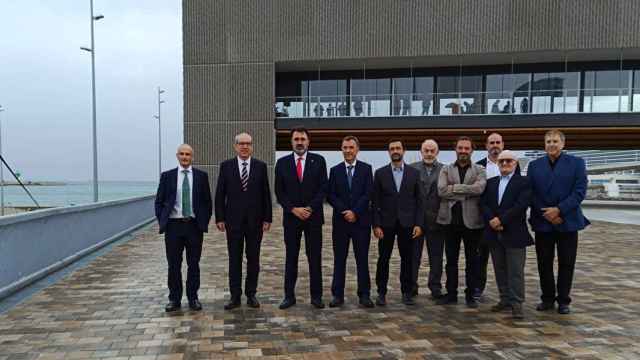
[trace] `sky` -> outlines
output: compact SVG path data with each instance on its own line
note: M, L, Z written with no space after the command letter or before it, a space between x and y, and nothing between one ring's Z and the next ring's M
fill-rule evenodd
M3 153L10 166L22 174L23 179L88 181L92 176L91 109L91 76L90 53L80 50L81 46L90 47L90 20L89 0L62 0L50 1L24 0L16 1L2 0L0 15L0 103L6 111L0 113ZM175 166L175 148L182 141L182 57L181 0L94 0L94 15L103 14L105 18L95 22L98 158L99 180L156 180L158 171L158 122L154 117L157 113L157 86L164 88L162 111L163 169Z

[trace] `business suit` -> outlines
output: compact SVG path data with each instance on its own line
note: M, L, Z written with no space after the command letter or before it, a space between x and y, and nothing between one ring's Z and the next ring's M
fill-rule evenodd
M245 296L250 297L256 295L260 264L259 259L263 223L272 223L272 208L271 193L268 180L268 171L265 163L255 158L242 159L238 157L221 162L215 196L215 214L217 223L224 222L226 231L229 260L229 286L232 299L239 299L242 292L242 260L243 252L246 245L247 275L245 283ZM247 174L246 188L242 182L241 171Z
M324 223L323 204L326 195L328 179L325 160L321 155L306 152L305 156L302 182L298 178L296 164L297 154L291 154L278 159L275 169L275 191L277 200L283 210L283 222L286 253L284 286L286 299L295 299L295 288L298 272L298 259L302 234L304 233L306 253L309 265L310 287L310 294L312 299L321 299L322 295L321 253L322 247L322 227ZM311 216L306 220L301 220L292 213L293 207L310 207L312 211Z
M468 304L474 302L473 295L475 290L478 270L478 244L482 236L482 231L484 224L480 208L480 198L486 186L486 175L484 167L473 163L465 168L460 168L457 162L443 167L440 173L438 183L438 193L441 198L441 203L437 220L438 224L445 226L445 238L446 270L447 278L446 285L448 302L457 299L458 275L458 262L461 239L464 243L465 253L465 280L466 284L465 295ZM464 170L464 176L461 180L460 172Z
M378 242L379 255L376 273L376 282L378 294L382 296L386 296L389 273L389 262L396 237L401 258L401 267L400 274L401 290L403 295L410 295L413 287L413 278L412 274L414 245L412 237L412 231L415 226L424 227L424 222L419 171L403 163L402 177L399 190L394 179L392 165L387 165L375 171L372 198L373 220L373 227L381 227L385 235Z
M332 225L333 223L332 233L334 257L334 270L331 290L334 297L342 299L344 295L346 264L350 240L352 240L357 269L357 279L358 285L357 292L358 298L369 297L370 291L370 278L368 266L368 259L371 231L370 199L373 183L372 166L361 161L356 161L354 168L349 172L345 161L331 168L330 173L327 200L333 208ZM349 209L356 214L356 223L347 222L341 213ZM351 179L348 178L351 172Z
M490 249L494 267L496 279L500 296L500 303L506 305L522 304L525 296L524 275L524 270L526 258L526 247L533 244L533 240L528 230L526 220L526 213L531 200L531 186L528 178L522 176L515 170L511 176L497 176L487 180L487 185L481 201L483 216L485 221L484 240ZM504 230L496 232L488 223L495 217L499 218ZM507 184L500 197L500 188L501 182Z
M190 186L192 200L191 205L192 210L190 216L184 217L180 214L175 214L177 192L182 189L182 185L178 186L179 178L184 180L184 168L180 167L162 173L155 200L155 214L159 224L160 234L165 233L165 247L168 264L168 275L169 299L172 303L179 304L181 300L183 291L181 274L182 254L186 249L186 259L188 267L186 285L186 293L190 303L198 299L197 291L200 285L200 272L199 265L202 249L203 233L208 231L208 226L212 213L212 204L211 195L207 173L191 166L192 182Z
M533 193L531 207L530 222L535 235L536 248L543 303L552 304L555 300L561 305L569 305L571 301L570 295L577 252L578 232L591 223L583 215L580 205L585 197L588 184L585 163L583 159L564 153L552 164L548 155L530 162L527 174L530 179ZM542 208L558 207L564 223L557 225L552 224L544 218ZM558 269L557 294L553 268L556 245L558 250Z
M486 286L487 278L487 271L490 254L490 248L486 241L480 241L478 248L478 265L479 267L477 283L478 288L477 291L481 295L484 291ZM482 166L487 170L487 158L486 157L475 163ZM521 175L519 163L516 163L515 174ZM487 181L491 178L487 171Z
M422 161L411 164L411 166L417 169L420 175L421 193L424 217L424 235L415 240L415 248L413 268L414 286L413 292L417 294L418 288L418 277L424 245L426 241L430 269L428 277L428 287L434 297L440 297L442 290L441 282L443 267L444 239L444 234L442 226L436 223L441 200L438 194L437 186L439 175L443 165L436 160L430 168Z

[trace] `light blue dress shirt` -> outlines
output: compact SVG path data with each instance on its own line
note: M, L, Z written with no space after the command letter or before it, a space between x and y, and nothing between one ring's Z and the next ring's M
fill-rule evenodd
M501 175L500 178L498 192L498 204L500 204L505 190L514 173L513 172L507 175Z
M396 188L396 189L399 193L401 185L401 183L403 178L404 164L401 165L401 166L397 168L392 165L391 165L393 177Z

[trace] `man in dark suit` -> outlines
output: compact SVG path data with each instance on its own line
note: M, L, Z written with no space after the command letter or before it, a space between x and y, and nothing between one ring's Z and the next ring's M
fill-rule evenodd
M389 273L389 263L396 237L401 259L400 279L402 296L402 302L406 305L414 305L415 301L411 295L413 287L413 277L412 273L413 261L414 241L421 236L424 219L421 194L420 175L416 169L404 163L403 156L405 151L404 144L397 139L388 143L388 150L391 160L390 164L375 171L372 197L373 221L374 234L379 240L378 244L379 256L377 264L376 277L378 296L376 304L380 306L385 306Z
M487 151L487 156L475 163L485 167L487 180L494 177L500 176L500 170L498 162L498 157L504 148L504 142L502 137L499 133L493 132L487 137L485 146ZM478 288L475 289L474 296L479 301L485 289L487 280L487 271L490 254L490 249L486 241L482 240L479 244L478 249L478 263L479 269L477 283ZM521 172L519 164L517 162L516 165L515 171L519 176Z
M411 164L411 166L417 169L420 175L420 181L422 188L421 192L424 217L424 235L417 239L415 243L413 270L414 286L412 292L412 296L418 296L418 277L425 241L426 244L430 268L428 278L428 287L431 292L431 298L436 300L442 297L442 286L441 282L443 267L444 241L444 233L442 227L436 222L439 210L441 200L438 195L437 186L439 174L443 166L437 159L439 152L438 144L433 139L427 139L422 143L421 148L422 161Z
M183 144L178 147L176 156L179 162L179 167L162 173L155 201L155 214L159 224L159 232L165 234L165 244L168 269L169 304L164 308L168 312L180 310L183 289L181 271L182 255L186 248L187 271L186 292L190 309L197 311L203 309L197 294L200 284L200 274L199 263L202 251L203 233L208 231L208 226L212 213L212 204L210 188L207 173L192 167L193 149L188 144Z
M298 272L298 260L302 235L304 232L306 252L309 268L311 304L317 308L325 308L322 299L322 283L321 262L322 240L322 227L324 223L323 202L326 195L327 182L327 172L325 159L320 155L307 152L310 141L308 131L304 128L293 128L291 132L291 141L293 149L293 153L278 159L275 169L275 191L277 199L283 210L283 217L284 237L286 252L285 275L284 284L285 296L279 307L284 310L296 304L295 289Z
M341 147L344 158L343 162L331 168L330 173L327 199L333 208L332 231L334 258L334 270L331 290L333 298L328 306L333 307L341 306L344 302L344 293L346 264L350 240L352 240L357 269L358 288L357 293L360 305L369 308L375 306L370 298L370 278L368 264L368 259L371 231L370 198L373 182L372 169L370 165L358 160L359 142L355 136L348 136L343 139Z
M231 300L225 306L226 311L240 306L240 299L242 292L242 262L243 252L246 246L247 272L245 284L245 295L249 306L255 308L260 306L256 296L259 271L260 248L263 232L269 230L272 220L272 206L267 167L265 163L253 157L252 137L246 133L236 135L234 147L237 157L221 162L215 196L215 205L216 225L219 231L226 231L229 262L229 286L231 294Z
M565 142L564 134L557 130L550 130L545 135L545 150L547 155L531 162L527 174L531 182L533 194L530 217L530 222L535 233L535 241L542 295L542 302L537 306L537 310L542 311L553 309L556 301L558 302L558 313L569 314L571 300L570 295L577 253L578 232L591 223L583 216L580 205L585 197L588 183L585 163L583 159L562 152ZM554 259L556 246L558 254L558 270L557 293L554 272Z
M516 171L517 157L513 152L506 150L499 153L498 160L501 175L493 177L487 181L487 185L482 197L481 203L485 224L484 239L490 249L500 298L499 302L490 309L495 312L511 309L513 318L520 319L524 317L522 306L525 296L524 270L526 259L526 247L532 245L533 241L527 227L526 220L526 213L531 200L531 188L528 178L522 176Z

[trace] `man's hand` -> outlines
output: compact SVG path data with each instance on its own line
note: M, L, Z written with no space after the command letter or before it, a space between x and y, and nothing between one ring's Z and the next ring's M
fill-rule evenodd
M263 232L266 232L270 230L271 223L267 222L263 222L262 228Z
M297 207L293 207L291 211L293 214L301 220L306 221L311 215L311 213L310 208Z
M421 236L423 232L420 226L414 226L412 233L412 239L415 239Z
M502 227L502 225L500 220L498 217L494 217L494 218L490 220L489 224L493 230L497 231L501 231L498 229Z
M221 232L225 232L226 229L225 222L217 222L216 225L217 229Z
M357 218L354 212L350 210L346 210L341 213L346 221L350 223L355 223L357 219Z
M547 221L552 222L556 218L560 216L560 211L558 207L547 207L549 208L544 208L540 209L543 211L543 216Z
M564 222L563 219L559 216L555 218L550 222L554 225L559 225L563 223Z
M374 227L374 236L379 239L381 239L385 236L384 235L383 231L381 227Z

